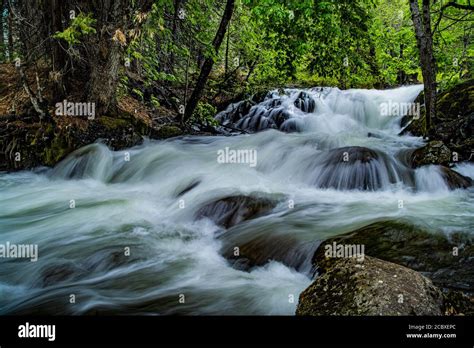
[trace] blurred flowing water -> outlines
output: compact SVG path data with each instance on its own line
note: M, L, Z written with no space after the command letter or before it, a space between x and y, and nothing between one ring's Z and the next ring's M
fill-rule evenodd
M399 136L401 116L381 116L380 105L385 102L412 102L422 89L419 85L383 91L369 90L310 89L305 91L311 98L313 106L295 106L300 90L287 90L280 96L276 91L252 110L264 114L276 102L285 112L286 126L300 132L285 133L272 129L252 134L208 137L183 137L160 141L148 141L140 147L114 152L101 144L88 145L72 154L54 168L0 175L0 243L38 244L39 258L36 263L26 259L0 259L0 314L209 314L294 315L299 294L311 283L310 260L315 247L325 238L352 230L376 221L401 218L449 233L456 231L470 231L474 223L474 190L448 190L436 166L409 169L403 162L402 153L423 145L422 139L409 136ZM279 202L268 214L240 224L225 231L208 219L196 219L197 211L211 201L231 196L257 194L272 197ZM299 246L291 257L303 260L299 265L273 260L247 271L234 268L221 254L224 247L259 239L279 241L269 245L272 252L284 252L295 244ZM217 152L226 148L257 150L258 159L255 167L242 163L218 163ZM344 165L338 159L346 153L353 156L354 146L370 148L375 160L365 163L363 157ZM474 177L474 165L462 164L456 168L464 175ZM249 126L252 119L246 119L239 126ZM70 304L70 294L75 294L76 303ZM125 256L124 249L130 247L130 256ZM225 113L216 117L225 122ZM75 201L75 208L70 208L71 199Z

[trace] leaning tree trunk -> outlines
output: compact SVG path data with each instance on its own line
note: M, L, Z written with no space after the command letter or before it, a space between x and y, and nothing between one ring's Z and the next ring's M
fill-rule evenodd
M5 57L4 51L5 53L4 44L4 8L5 0L0 0L0 59L4 59Z
M423 0L422 4L423 8L423 17L421 16L418 4L418 0L409 0L412 19L415 31L420 58L420 62L424 83L424 87L425 109L426 113L425 120L425 136L430 136L432 131L431 122L436 116L436 66L433 51L433 47L430 17L430 0Z
M52 71L58 74L58 76L54 81L53 90L52 103L62 100L65 96L68 85L68 81L66 72L67 66L66 67L67 59L66 52L61 46L59 39L52 39L50 47L51 49L50 53L52 62ZM62 17L65 10L63 0L49 0L49 9L45 10L46 15L50 11L50 23L49 34L51 37L57 32L62 32L64 29L62 21Z
M178 41L179 34L178 29L179 16L179 12L182 8L181 7L182 0L174 0L174 12L172 22L172 34L174 42ZM170 55L169 62L169 71L174 74L175 60L175 55L173 51L172 51Z
M8 9L8 55L9 61L12 61L13 59L14 44L13 41L13 16L11 6L12 6L10 3L10 7Z
M214 57L208 57L204 62L202 67L196 84L192 94L189 100L186 104L184 116L181 121L185 122L188 121L191 117L198 103L201 96L209 75L212 69L214 62ZM217 54L226 32L228 25L233 13L234 5L235 0L227 0L225 9L219 27L212 44L215 52Z

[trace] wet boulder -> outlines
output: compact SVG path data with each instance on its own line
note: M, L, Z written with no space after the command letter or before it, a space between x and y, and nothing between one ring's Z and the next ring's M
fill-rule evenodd
M243 117L249 113L251 109L255 104L251 101L247 100L245 100L241 103L240 103L236 109L232 118L232 122L236 123L235 122Z
M266 95L265 99L257 103L253 100L246 100L231 105L225 110L216 115L216 119L222 126L226 126L251 133L263 131L269 129L277 129L284 132L299 132L303 130L304 126L300 119L293 118L291 112L283 104L284 99L280 96L286 93L284 90L279 92L273 92ZM307 92L299 92L297 97L294 103L296 107L307 113L314 112L316 105L314 100Z
M357 146L349 146L330 150L317 155L317 159L310 166L309 170L313 170L314 174L312 178L311 183L318 187L325 188L333 188L341 190L350 190L354 189L363 190L378 190L396 182L402 180L409 185L413 185L413 180L412 173L406 168L397 164L392 158L379 151Z
M314 252L317 246L317 242L307 242L298 240L296 237L288 234L279 234L272 231L263 231L257 227L254 231L251 225L244 228L240 229L234 229L219 236L219 239L222 243L222 254L231 264L235 268L241 270L248 271L255 267L260 267L271 261L277 261L297 270L303 272L307 271L311 269L311 256Z
M441 291L433 285L430 280L417 272L399 265L367 256L361 263L354 258L332 258L326 263L320 274L310 286L300 294L296 315L305 316L338 315L389 316L412 315L443 315L444 299Z
M414 167L418 167L422 165L435 164L448 165L451 161L452 157L452 153L450 149L441 141L431 141L423 147L416 150L412 153L412 164Z
M378 160L380 156L378 152L374 150L368 148L356 146L352 146L348 147L344 147L336 149L331 151L331 155L326 163L337 164L341 162L345 162L349 164L354 164L358 162L365 164L375 160Z
M280 127L280 130L287 133L301 132L303 129L303 125L301 121L301 120L294 118L290 118L283 122Z
M208 203L197 212L195 216L197 219L208 218L215 222L216 224L225 228L229 228L247 220L253 219L257 217L265 214L272 210L277 205L277 201L266 197L256 196L250 196L236 195L212 201Z
M316 104L313 98L308 94L304 92L300 92L294 103L295 106L299 109L303 111L303 112L310 113L314 112L316 108Z
M268 129L277 129L284 130L283 124L287 121L291 119L290 113L282 107L278 106L275 108L268 106L273 103L269 103L271 104L263 106L258 106L252 109L250 113L246 116L239 120L235 125L235 127L244 130L254 132L262 131ZM273 102L273 100L269 102Z
M334 244L341 245L363 245L365 255L375 257L407 267L423 273L439 287L453 289L469 292L474 292L474 251L473 238L466 233L460 232L452 233L449 237L439 231L431 231L424 227L415 225L407 221L383 221L374 223L351 232L328 239L321 244L315 253L312 261L315 270L324 269L326 260L324 253L324 246Z
M253 132L257 132L271 128L277 128L273 120L268 117L268 112L261 110L254 113L252 113L243 118L236 124L236 128Z
M290 113L286 110L282 108L278 108L270 111L268 115L269 115L269 117L280 130L282 130L282 126L284 122L290 119L291 117Z
M268 105L268 107L272 108L276 108L280 106L281 106L282 102L281 99L273 99L269 101L267 105Z
M250 110L256 104L249 99L230 105L226 110L222 111L216 115L215 119L224 125L233 124L238 122L244 117L249 114Z
M442 166L440 168L441 175L450 189L456 189L460 188L465 189L471 186L472 186L472 179L468 177L464 176L453 170L449 168Z

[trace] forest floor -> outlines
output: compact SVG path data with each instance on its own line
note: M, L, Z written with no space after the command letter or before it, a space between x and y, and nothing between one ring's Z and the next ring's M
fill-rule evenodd
M93 119L86 117L55 115L55 107L50 104L47 110L51 118L40 120L32 106L28 95L21 83L15 67L10 64L0 64L0 74L3 78L0 82L0 170L12 171L17 170L29 169L39 166L53 166L71 152L81 147L99 140L116 150L134 146L140 144L146 136L156 140L185 134L186 130L179 123L173 111L163 106L153 110L149 106L130 95L123 95L118 98L116 111L107 115L99 115ZM52 86L43 85L40 89L41 97L46 105ZM38 96L38 86L36 82L36 76L27 75L28 84L33 91ZM41 81L50 81L43 76L39 76Z

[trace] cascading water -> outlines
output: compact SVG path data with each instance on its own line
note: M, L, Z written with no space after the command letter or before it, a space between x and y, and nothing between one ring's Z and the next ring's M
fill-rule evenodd
M440 168L433 166L410 169L403 157L409 151L422 145L421 138L399 136L401 115L381 115L380 106L385 102L411 103L421 90L420 85L384 91L317 88L302 91L289 88L280 94L276 90L258 105L234 104L216 117L225 126L255 134L208 137L186 137L150 142L129 150L113 152L101 144L90 145L75 152L52 169L0 175L0 243L38 244L39 260L0 259L0 314L43 313L66 314L124 313L135 314L294 314L298 296L311 282L311 255L320 240L384 219L399 218L426 225L437 231L468 231L474 224L474 193L471 189L449 190ZM265 211L248 221L234 216L231 224L222 225L212 220L211 216L226 214L225 206L237 207L229 197L250 197L265 197ZM236 246L262 257L251 265L240 267L227 259ZM255 167L244 160L219 161L219 152L228 151L256 151ZM462 174L473 177L474 165L462 164L457 167ZM70 304L70 294L75 294L76 303ZM212 208L212 203L219 200L223 203Z

